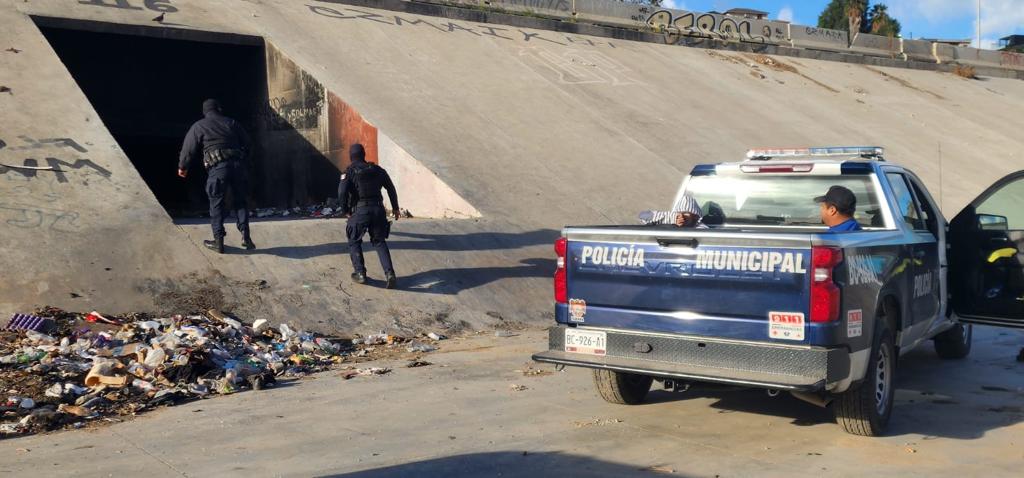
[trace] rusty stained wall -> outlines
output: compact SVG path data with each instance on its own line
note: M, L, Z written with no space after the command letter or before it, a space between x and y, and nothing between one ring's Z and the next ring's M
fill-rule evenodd
M334 94L328 91L328 125L329 147L327 155L331 161L340 169L345 169L349 164L348 148L355 143L361 143L365 148L367 161L379 163L378 138L378 131L376 127L366 121L357 111Z
M258 114L259 142L263 152L261 161L255 165L255 187L260 189L260 194L271 205L280 207L306 205L334 196L339 175L326 156L329 146L326 91L321 84L268 42L266 46L267 95Z

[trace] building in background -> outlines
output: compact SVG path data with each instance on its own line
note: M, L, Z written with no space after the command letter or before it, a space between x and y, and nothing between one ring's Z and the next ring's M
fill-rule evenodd
M999 40L999 46L1000 50L1007 51L1020 52L1024 53L1024 35L1015 35L1017 34L1004 37Z

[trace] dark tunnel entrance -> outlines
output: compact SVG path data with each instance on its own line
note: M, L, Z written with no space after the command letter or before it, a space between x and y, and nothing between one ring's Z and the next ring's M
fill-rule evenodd
M179 150L184 136L191 124L202 117L201 104L205 98L217 98L223 103L226 114L240 121L253 138L254 150L249 165L249 208L290 207L321 203L336 194L338 169L268 104L266 48L260 38L222 35L230 41L201 41L129 34L91 31L49 26L37 19L41 30L89 100L110 132L164 208L174 217L199 216L208 213L208 202L204 190L206 175L201 164L195 164L185 180L176 175Z

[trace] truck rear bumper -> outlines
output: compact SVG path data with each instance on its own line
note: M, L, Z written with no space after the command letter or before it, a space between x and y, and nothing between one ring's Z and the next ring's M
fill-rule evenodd
M828 389L837 382L848 377L850 368L849 354L844 349L719 340L703 337L657 334L611 329L586 328L590 330L601 330L607 333L606 356L596 356L563 351L566 326L556 326L549 331L549 350L533 355L534 361L648 375L660 378L723 383L795 391L819 391Z

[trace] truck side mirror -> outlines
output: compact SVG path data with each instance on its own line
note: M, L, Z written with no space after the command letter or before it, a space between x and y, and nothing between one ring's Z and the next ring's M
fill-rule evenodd
M992 231L1008 231L1008 219L1004 216L985 214L977 214L977 224L979 230Z

